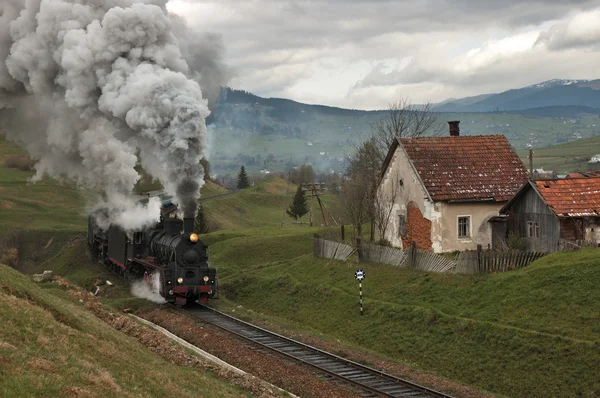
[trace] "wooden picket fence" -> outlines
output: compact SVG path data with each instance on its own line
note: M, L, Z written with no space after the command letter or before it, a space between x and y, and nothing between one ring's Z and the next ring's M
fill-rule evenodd
M453 272L456 267L456 262L441 255L431 252L418 250L414 248L412 248L407 251L407 258L408 256L407 265L410 268L425 271L444 273L442 272Z
M357 250L352 246L348 245L341 242L339 242L328 240L315 236L313 239L313 256L318 257L329 258L341 260L347 260Z
M358 249L359 261L364 261L388 264L404 268L408 268L433 272L451 272L455 267L455 262L441 255L430 252L418 250L415 246L405 251L391 247L362 243Z
M340 242L324 239L316 235L313 239L313 256L343 260L348 260L356 251L359 261L388 264L402 268L407 268L431 272L450 272L466 274L476 274L507 271L524 267L547 254L543 252L500 251L482 250L481 246L475 251L466 251L459 253L455 260L442 255L427 251L418 250L414 244L408 250L404 251L392 247L361 243L360 238L356 242L356 247Z
M456 264L455 272L467 274L475 274L495 272L503 272L524 267L547 254L543 252L535 252L529 251L525 252L517 251L505 251L501 252L477 250L479 251L466 251L459 254Z
M406 252L402 251L402 250L387 246L368 244L362 244L358 251L360 261L389 264L396 266L403 266L408 257Z

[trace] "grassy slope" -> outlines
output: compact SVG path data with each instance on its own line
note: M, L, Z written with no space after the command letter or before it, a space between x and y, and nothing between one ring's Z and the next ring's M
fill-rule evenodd
M227 229L248 228L262 226L291 225L292 221L285 213L286 208L292 203L292 199L297 187L278 177L273 176L255 185L232 195L202 202L210 222L218 229ZM320 225L322 218L316 198L313 203L313 220L315 225ZM323 195L322 199L328 209L332 210L336 203L336 198L330 195ZM300 223L309 223L309 214L296 221Z
M587 138L545 148L537 149L534 152L534 168L541 168L553 170L563 173L588 170L588 162L591 157L600 153L600 136ZM525 165L529 168L528 151L524 150L517 151Z
M28 278L5 266L0 265L0 311L2 318L0 325L0 396L90 396L113 397L142 396L176 396L197 397L199 391L211 391L211 396L231 397L240 396L241 392L218 379L210 373L173 365L151 353L136 340L114 330L91 314L78 302L56 284L35 285Z
M434 373L493 392L516 397L579 396L599 396L600 388L597 371L600 360L600 293L596 287L600 282L598 250L591 250L550 256L523 270L501 274L473 277L421 273L382 265L361 264L368 276L363 285L366 302L364 317L358 316L358 287L353 277L357 264L315 259L310 255L310 231L271 228L210 235L211 261L220 269L222 292L237 303L261 313L288 319L302 327Z

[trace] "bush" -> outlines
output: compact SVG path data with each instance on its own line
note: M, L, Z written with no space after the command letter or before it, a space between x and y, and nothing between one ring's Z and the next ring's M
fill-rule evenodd
M508 244L510 249L517 250L526 250L527 248L527 243L526 239L522 238L515 234L509 234L508 239Z
M383 246L392 247L392 245L390 241L384 238L382 238L377 241L377 245Z
M4 162L5 166L7 167L24 171L32 171L35 164L33 160L28 157L24 155L11 155L6 158Z

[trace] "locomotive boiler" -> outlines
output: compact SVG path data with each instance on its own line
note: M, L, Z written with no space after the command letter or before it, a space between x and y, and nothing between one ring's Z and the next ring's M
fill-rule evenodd
M114 225L102 228L100 220L106 217L102 210L91 213L88 222L88 245L91 255L111 270L129 280L143 279L150 285L155 284L159 294L167 301L181 305L199 300L205 302L210 298L214 297L217 291L217 273L215 268L208 267L207 248L193 230L194 220L177 218L177 208L172 202L168 201L162 204L160 222L151 228L134 231L126 231L121 227Z

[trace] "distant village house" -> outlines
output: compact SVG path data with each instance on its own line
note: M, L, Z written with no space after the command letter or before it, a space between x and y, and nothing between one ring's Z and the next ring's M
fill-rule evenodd
M433 251L437 253L461 250L475 250L479 243L485 247L493 244L495 240L503 241L506 235L506 228L498 212L528 179L527 170L504 135L460 136L459 121L449 122L451 136L439 137L425 137L395 140L391 146L384 163L378 193L383 201L393 197L388 203L392 212L384 237L395 246L406 248L413 240L420 249Z

